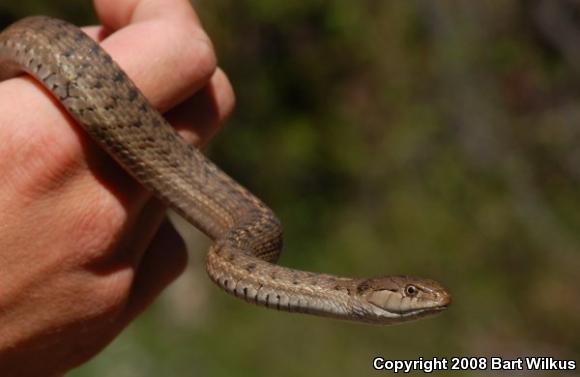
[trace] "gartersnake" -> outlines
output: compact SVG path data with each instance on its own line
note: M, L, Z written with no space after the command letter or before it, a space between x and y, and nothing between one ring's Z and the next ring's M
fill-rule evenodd
M391 276L375 278L349 278L290 269L275 264L282 246L282 233L280 223L272 211L253 195L224 173L192 146L186 144L147 100L108 54L78 28L62 21L45 17L30 17L13 24L0 34L0 81L25 72L33 76L45 86L98 144L104 149L130 174L169 206L215 241L207 256L207 271L214 282L228 292L247 301L280 310L307 313L370 323L391 324L427 316L442 311L450 304L450 294L438 283L431 280L406 276Z

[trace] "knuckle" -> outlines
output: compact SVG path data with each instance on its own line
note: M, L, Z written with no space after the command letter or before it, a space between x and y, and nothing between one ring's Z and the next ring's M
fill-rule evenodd
M73 263L85 265L94 263L109 257L120 240L127 220L127 212L113 195L98 185L93 189L97 192L83 193L90 200L77 200L78 206L71 209L69 213L72 218L67 222L71 225L69 243L68 247L72 252Z
M115 319L125 308L130 292L132 279L130 274L117 271L108 275L93 274L88 277L86 276L82 279L78 279L74 287L69 290L71 297L71 301L76 302L75 307L79 315L88 318Z
M92 299L95 308L99 308L101 309L96 311L109 314L115 314L123 310L129 296L133 280L133 269L127 268L102 277L93 283L91 291Z
M67 136L71 136L64 132L56 134L40 127L29 133L15 132L7 146L4 156L12 155L16 159L6 159L11 165L1 166L5 176L10 176L12 184L18 186L18 194L29 199L34 199L56 189L60 186L81 167L80 157L82 152L80 146Z
M183 48L177 50L181 64L182 70L186 80L191 81L205 82L212 76L216 69L217 65L217 59L213 45L207 34L197 25L190 25L179 27L176 33L176 37L177 43L181 44Z

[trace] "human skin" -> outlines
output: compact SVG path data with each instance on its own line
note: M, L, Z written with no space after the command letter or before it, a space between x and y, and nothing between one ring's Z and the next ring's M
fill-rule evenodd
M46 90L29 77L23 76L0 83L0 251L0 324L0 376L45 376L60 375L86 361L100 351L158 296L161 291L183 271L187 258L183 242L165 217L164 207L124 172L89 139ZM233 91L224 73L217 68L213 48L188 0L95 0L95 9L103 26L84 28L88 34L98 40L134 81L154 106L161 111L187 140L197 145L203 144L215 133L231 112L234 104Z

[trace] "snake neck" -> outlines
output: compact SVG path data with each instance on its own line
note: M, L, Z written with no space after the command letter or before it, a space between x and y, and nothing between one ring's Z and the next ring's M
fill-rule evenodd
M333 276L300 271L272 264L241 251L224 247L218 243L211 248L207 258L207 271L212 280L219 286L229 293L248 302L278 310L315 314L339 318L353 318L353 310L356 306L352 297L353 279L341 278Z

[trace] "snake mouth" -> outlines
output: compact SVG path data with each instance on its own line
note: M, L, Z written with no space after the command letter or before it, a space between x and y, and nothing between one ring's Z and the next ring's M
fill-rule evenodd
M361 322L367 322L377 324L395 324L399 322L402 323L409 321L417 320L426 317L439 315L439 314L447 309L450 303L451 302L446 302L439 305L427 307L421 307L413 309L403 310L388 310L384 308L381 308L375 305L373 320L371 320L360 318Z
M400 314L401 318L412 320L410 319L417 319L422 318L428 316L436 315L442 312L447 309L447 304L446 306L442 306L426 308L417 309L403 313Z
M400 315L403 318L407 318L411 319L416 318L420 318L432 315L436 315L446 310L451 304L451 300L449 296L447 296L444 301L440 304L433 306L420 308L409 310L405 312L401 312Z
M404 311L394 312L396 311L390 311L380 308L374 312L374 316L360 316L359 321L377 325L394 325L417 320L427 317L439 315L441 313L448 307L448 303L444 305L429 307L425 307Z

